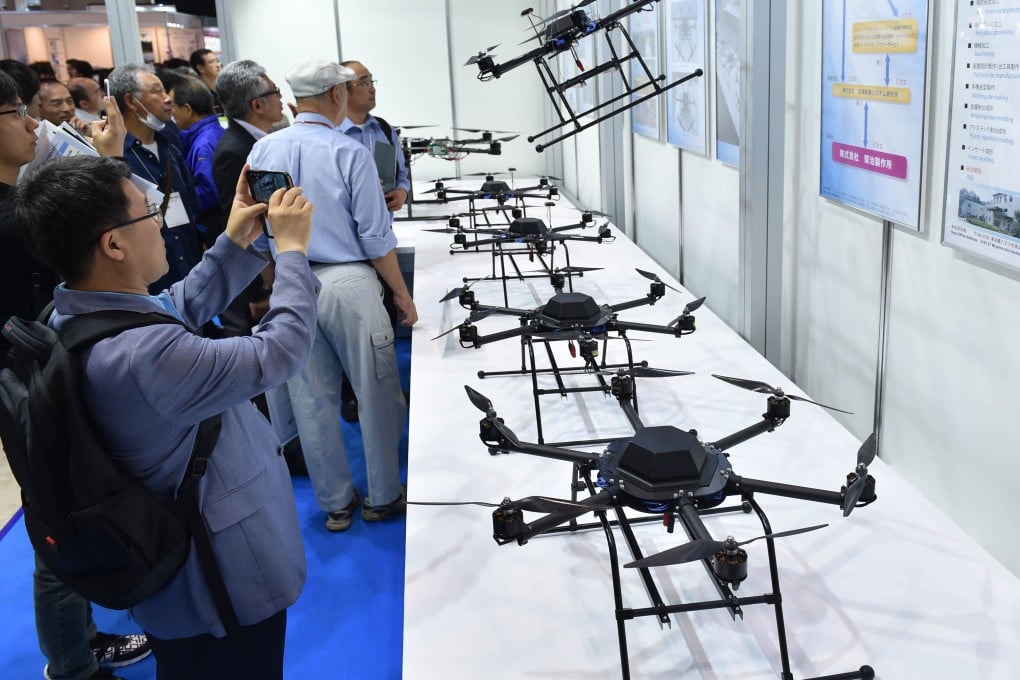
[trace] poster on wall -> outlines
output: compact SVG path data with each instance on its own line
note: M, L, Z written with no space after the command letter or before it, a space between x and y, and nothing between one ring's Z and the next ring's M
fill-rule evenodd
M665 23L666 55L665 59L667 82L675 82L699 68L707 71L707 37L706 0L669 0L666 6ZM708 136L707 103L707 77L693 79L668 91L666 97L666 129L668 142L684 150L707 156Z
M1020 97L1020 23L1020 0L998 0L993 4L972 4L968 1L958 0L950 127L942 240L945 244L1020 271L1020 161L1017 150L1020 134L1016 113Z
M657 75L661 73L659 58L659 12L657 3L652 5L650 11L642 10L630 16L630 36L652 74ZM632 123L632 130L636 133L659 140L659 119L660 97L652 97L631 109ZM635 88L645 86L649 81L647 74L635 58L630 63L630 85ZM654 90L649 86L643 88L638 94L632 95L632 101L647 95Z
M920 218L928 24L928 0L873 0L849 3L842 0L824 0L822 22L822 48L820 190L821 196L914 229L920 229Z
M740 61L741 45L741 13L739 0L715 0L715 45L716 57L715 66L716 88L716 155L719 160L730 165L738 166L741 129L741 65Z

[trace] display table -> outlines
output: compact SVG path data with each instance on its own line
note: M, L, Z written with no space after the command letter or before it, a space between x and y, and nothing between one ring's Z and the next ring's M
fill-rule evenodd
M796 679L846 672L868 663L883 680L1020 678L1020 583L894 470L877 459L869 470L877 480L878 501L844 519L838 506L757 494L775 532L829 522L825 529L776 541L791 665ZM524 546L493 542L491 509L474 506L437 507L410 505L407 514L403 678L620 678L621 667L606 539L601 530L537 537ZM516 338L473 349L460 348L456 331L436 341L430 339L464 321L468 313L454 301L436 302L466 276L485 276L492 270L489 254L448 254L452 236L419 231L445 223L402 223L414 231L415 299L420 317L412 335L408 494L410 501L487 501L536 495L570 498L571 464L517 453L491 456L478 437L480 414L464 395L465 384L489 397L500 416L521 440L536 441L536 420L529 377L477 378L477 371L519 368L522 344ZM638 379L639 408L644 424L695 428L704 441L713 441L760 420L766 398L714 379L712 373L764 381L794 394L804 394L710 311L711 299L696 314L698 332L683 338L632 332L635 357L659 368L696 371L689 377ZM632 678L779 678L781 669L773 608L749 604L741 621L721 609L673 615L665 629L651 616L626 622ZM796 401L784 426L730 449L733 471L744 476L838 491L854 467L859 441L820 407ZM606 268L574 279L575 288L608 305L646 296L649 282L633 269L652 271L677 288L683 288L617 230L614 244L571 243L571 264ZM542 419L547 442L633 435L615 399L591 393L542 397ZM719 596L700 562L651 570L666 603L712 600ZM663 325L679 315L693 295L669 291L657 304L621 312L620 319ZM704 519L714 538L745 540L763 533L754 515L728 513ZM743 598L771 592L764 540L748 545L749 575L736 594ZM660 523L638 525L636 532L645 555L688 542L681 529L669 535ZM510 282L511 306L532 309L554 293L543 279ZM623 569L624 608L649 607L649 600L636 570ZM472 286L481 304L502 305L501 284L485 280ZM483 334L515 327L518 318L494 315L475 323ZM578 220L576 211L556 206L553 226ZM570 362L565 343L556 343L564 362ZM631 560L624 543L618 538L623 563ZM841 403L832 405L851 411L860 405ZM577 376L578 384L591 384L591 376Z

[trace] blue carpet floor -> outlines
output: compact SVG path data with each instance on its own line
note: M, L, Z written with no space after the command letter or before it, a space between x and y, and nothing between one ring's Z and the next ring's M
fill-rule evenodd
M300 599L289 611L284 675L289 679L324 678L371 680L392 680L401 676L402 648L405 523L404 518L366 525L356 513L352 528L338 535L325 530L323 513L317 508L308 478L294 478L294 489L305 545L308 579ZM44 658L39 651L35 634L32 597L32 552L20 515L0 531L0 613L0 677L29 680L43 677ZM366 489L362 443L358 427L341 422L347 451L357 487ZM137 632L138 628L125 613L96 608L94 615L100 630L120 633ZM155 677L155 662L149 659L117 671L125 680L148 680ZM403 389L409 389L410 339L397 339L397 351ZM400 447L402 472L406 480L407 432L406 424Z

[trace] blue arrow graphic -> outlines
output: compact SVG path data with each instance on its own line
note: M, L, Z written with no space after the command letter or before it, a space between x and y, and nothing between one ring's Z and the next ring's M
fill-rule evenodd
M885 85L888 86L890 81L889 75L890 67L890 57L887 53L885 60Z
M894 16L898 17L898 11L892 1L893 0L887 0L887 1Z
M845 82L845 65L846 43L846 0L843 0L842 7L842 54L841 77L841 82Z
M868 146L868 114L869 108L868 103L865 103L864 108L864 133L863 146L866 147Z

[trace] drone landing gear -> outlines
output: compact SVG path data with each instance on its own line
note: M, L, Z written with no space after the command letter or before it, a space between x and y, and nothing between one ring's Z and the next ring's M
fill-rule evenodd
M607 519L605 511L595 511L599 522L583 524L574 523L544 532L550 534L600 528L604 531L609 551L613 592L623 680L630 679L629 657L625 624L627 620L648 616L656 616L661 627L670 626L670 614L716 609L727 609L733 618L743 618L743 606L759 604L773 605L783 680L795 680L790 665L785 621L772 528L765 513L751 494L745 494L740 505L698 509L692 501L680 501L678 512L660 516L629 518L621 507L614 508L616 520ZM735 545L723 547L713 557L701 560L721 599L677 604L665 604L647 566L637 569L649 598L650 607L628 608L623 606L619 559L613 527L619 528L635 560L642 560L642 553L631 526L635 524L665 521L670 530L678 521L692 541L710 537L700 517L730 512L755 512L765 533L772 592L754 596L738 597L734 592L746 577L746 553ZM576 500L578 487L585 488L593 495L599 491L591 479L592 468L575 464L571 499ZM858 669L843 673L807 678L803 680L874 680L875 672L869 665L863 665Z
M608 383L602 373L614 369L623 369L632 372L636 366L647 367L647 361L635 363L630 340L625 335L620 338L625 344L627 358L625 363L606 363L608 338L601 338L601 362L598 358L600 341L593 338L578 340L580 356L586 361L582 366L560 367L552 351L552 343L563 340L526 336L522 337L521 368L516 370L496 371L480 371L476 374L481 379L492 377L531 375L536 418L538 443L553 446L570 446L612 442L615 438L591 439L549 443L545 442L542 418L540 397L555 394L564 398L570 393L600 392L617 397L629 422L636 429L642 426L637 413L637 402L636 387L630 379L623 393L616 376ZM592 374L597 384L584 387L568 387L563 380L563 375ZM537 341L544 345L550 368L537 368L534 345ZM551 375L556 383L556 388L539 388L538 379L539 375Z

